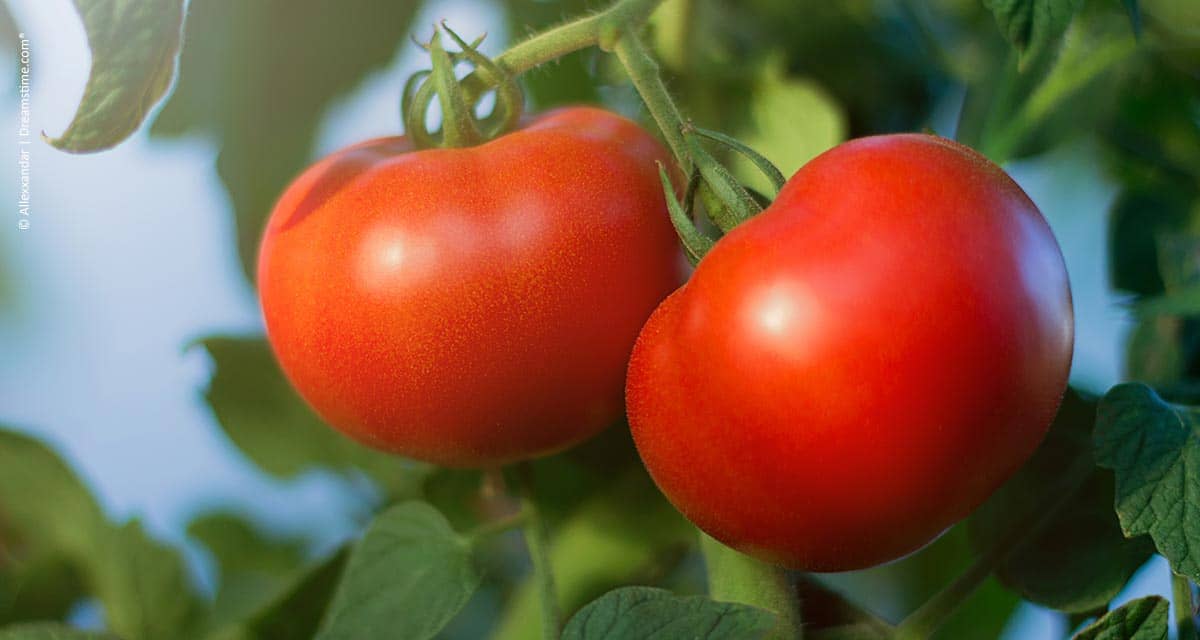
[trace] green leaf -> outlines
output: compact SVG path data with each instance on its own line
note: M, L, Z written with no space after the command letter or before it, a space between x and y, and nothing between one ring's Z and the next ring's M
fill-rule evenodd
M71 152L92 152L111 148L134 133L170 86L178 53L183 15L183 0L73 0L83 21L92 55L92 67L80 104L73 120L60 138L46 138L54 147Z
M1140 384L1122 384L1111 389L1100 403L1094 443L1096 459L1100 465L1114 470L1116 477L1116 510L1126 536L1149 534L1161 554L1167 558L1175 572L1195 580L1200 579L1200 555L1194 551L1200 548L1200 433L1195 410L1166 403L1150 388Z
M396 637L396 629L402 629L406 640L432 639L462 609L480 584L481 576L475 568L469 541L455 532L440 512L423 502L408 502L390 508L377 517L353 551L326 618L317 636L318 640L390 640Z
M0 629L0 640L119 640L114 636L104 633L78 630L59 623L42 622L24 624L7 627Z
M77 562L65 553L51 552L7 564L0 560L0 625L31 621L64 619L75 603L86 596L86 587Z
M1114 493L1112 475L1096 470L1036 537L1021 546L998 567L997 575L1004 584L1034 603L1069 612L1083 612L1105 606L1118 594L1135 571L1149 559L1154 547L1147 538L1126 539L1112 508ZM1046 439L1028 463L967 521L973 544L981 553L994 547L1016 526L1046 506L1045 501L1064 494L1074 469L1092 468L1091 437L1097 402L1069 389Z
M1166 640L1168 636L1168 616L1169 606L1167 601L1160 597L1152 596L1132 601L1121 607L1107 614L1075 635L1073 640Z
M349 555L347 549L343 549L316 565L302 570L293 576L286 589L276 594L268 604L240 624L224 628L213 636L211 640L312 640L332 597Z
M433 467L369 449L338 433L318 418L293 389L281 372L266 341L258 338L211 337L200 341L215 361L215 372L205 396L225 434L257 465L268 473L281 478L295 477L308 470L324 466L339 471L363 470L393 496L416 497L422 480Z
M786 76L779 60L769 66L753 87L747 116L736 130L735 137L764 156L788 178L813 157L843 141L847 137L848 125L845 116L835 99L817 83L808 79ZM774 189L770 180L748 159L738 155L731 160L731 169L747 186L762 193L772 193Z
M642 466L638 465L619 476L608 475L601 490L553 528L549 564L555 569L555 580L561 607L564 611L573 611L609 590L662 567L664 560L680 553L696 543L695 529L658 492ZM510 600L491 640L523 640L537 636L540 628L539 595L535 580L531 577L517 587ZM535 486L544 487L554 476L535 477ZM540 461L534 467L544 467L547 461Z
M1076 13L1083 4L1083 0L984 0L984 5L992 11L1002 32L1009 41L1021 54L1024 59L1032 58L1050 46L1062 36Z
M392 62L400 46L414 46L406 39L420 0L305 0L205 0L191 3L176 89L151 128L154 135L175 136L194 132L214 136L220 149L216 167L233 203L240 257L246 274L252 281L260 232L280 192L310 161L315 132L328 106L354 89L368 73ZM397 116L393 125L399 133L399 94L404 78L396 78ZM360 141L344 140L346 145Z
M188 534L199 541L212 553L217 565L219 581L215 599L207 623L209 627L216 628L248 618L280 597L292 585L303 562L303 542L296 540L279 540L268 538L245 520L233 514L220 512L204 515L191 522L188 527Z
M73 471L42 442L16 432L0 428L0 535L6 532L16 538L17 544L30 550L62 550L76 558L90 558L96 539L106 524L102 511L88 490Z
M682 638L693 640L750 640L763 637L774 627L775 615L769 612L745 605L717 602L701 596L677 596L666 590L646 587L626 587L612 591L581 609L567 624L562 635L562 640L671 640Z
M94 593L104 606L108 627L116 634L128 640L176 640L189 637L199 619L199 603L194 594L186 567L177 551L150 538L138 522L134 521L122 527L110 529L100 542L92 568Z

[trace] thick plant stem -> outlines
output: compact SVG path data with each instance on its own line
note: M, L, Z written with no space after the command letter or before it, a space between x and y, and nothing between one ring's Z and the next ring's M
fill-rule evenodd
M622 29L631 30L640 27L663 0L619 0L607 9L541 32L514 45L495 58L495 64L514 76L578 50L600 44L603 37L610 37ZM465 82L470 89L478 90L484 79L473 73Z
M799 611L799 599L796 591L782 568L761 562L728 547L705 534L700 532L702 551L707 565L710 596L715 600L749 605L774 612L778 617L777 625L769 636L770 640L800 640L803 634Z
M1188 578L1172 574L1172 582L1173 602L1175 609L1175 623L1178 640L1197 640L1198 634L1196 623L1195 606L1191 584Z
M629 75L638 93L642 98L676 158L681 168L686 172L691 171L691 159L685 139L682 132L684 125L683 119L662 80L658 66L636 34L631 29L616 41L613 50Z
M542 619L542 636L544 640L557 640L561 632L561 616L556 588L550 563L550 549L546 526L533 494L532 467L527 463L523 463L516 469L520 490L524 520L524 535L529 552L535 578L539 591Z
M630 76L635 88L646 104L682 169L690 171L691 161L682 133L683 120L660 77L658 66L635 34L663 0L619 0L605 10L544 31L513 46L495 58L494 63L506 73L514 76L578 50L597 45L614 52ZM470 98L478 95L489 86L480 73L473 73L461 82L465 93Z

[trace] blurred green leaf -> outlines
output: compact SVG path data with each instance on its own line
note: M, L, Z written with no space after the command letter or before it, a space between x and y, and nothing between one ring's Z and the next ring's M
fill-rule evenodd
M620 476L610 476L607 484L574 513L556 525L551 538L550 565L554 567L556 585L562 610L569 613L618 585L626 584L634 576L671 557L670 550L696 544L695 530L659 493L643 469L631 469ZM536 636L540 627L538 592L532 578L528 578L513 592L492 640L522 640Z
M0 629L0 640L119 640L115 637L106 633L77 630L63 624L43 622L17 625Z
M92 152L111 148L135 132L149 112L170 87L174 71L183 17L183 0L73 0L83 21L92 55L92 68L79 106L73 120L60 138L46 138L54 147L71 152Z
M1162 294L1165 287L1160 272L1159 239L1167 234L1177 232L1185 226L1189 217L1190 195L1165 185L1154 187L1128 189L1119 195L1110 212L1109 241L1111 283L1116 288L1147 296ZM1147 303L1143 313L1157 313L1162 311L1154 306L1160 303Z
M252 280L260 231L279 193L309 162L316 129L328 106L355 88L368 73L389 64L401 45L413 46L406 40L411 22L421 3L416 0L254 0L198 0L189 7L187 34L180 61L180 76L175 91L153 125L152 134L163 136L202 133L214 136L221 147L216 168L231 197L236 217L240 255L247 276ZM399 94L404 78L395 78L397 102L396 128L400 129Z
M1124 533L1129 536L1149 534L1161 554L1167 558L1174 572L1200 581L1200 557L1191 551L1200 547L1200 503L1195 498L1200 495L1200 474L1194 472L1200 467L1200 431L1195 410L1166 403L1150 388L1140 384L1122 384L1111 389L1100 402L1094 442L1096 460L1100 465L1114 470L1116 477L1116 509Z
M697 640L750 640L763 637L775 625L775 614L741 604L715 602L702 596L677 596L666 590L644 587L624 587L610 592L586 606L568 621L562 635L563 640L651 640L657 638L687 638Z
M354 549L317 638L321 640L390 640L401 628L407 640L431 639L459 612L480 584L481 577L474 565L470 541L456 533L438 511L426 503L408 502L390 508L377 517Z
M1035 56L1043 50L1051 46L1066 30L1075 14L1083 4L1083 0L984 0L984 5L994 13L998 25L1008 40L1025 58Z
M1169 606L1167 601L1160 597L1152 596L1135 600L1107 614L1075 635L1073 640L1166 640L1168 636L1168 618Z
M294 583L296 573L303 564L303 542L296 540L276 540L262 534L244 519L231 513L218 512L204 515L192 521L188 527L188 534L205 546L215 559L219 578L218 588L206 626L216 628L245 619L279 598Z
M1038 79L1014 104L1014 108L1004 121L992 127L980 143L980 148L990 159L1002 164L1029 147L1032 139L1039 132L1052 143L1059 142L1072 133L1091 133L1097 123L1111 108L1118 82L1099 82L1137 50L1137 42L1119 18L1107 13L1082 16L1071 24L1057 52L1046 51L1036 63L1028 62L1030 75ZM1095 95L1087 94L1089 88L1099 88Z
M86 584L75 559L61 552L49 552L8 565L0 559L0 626L19 622L64 619L74 604L86 595ZM0 557L4 554L0 548Z
M1034 539L1022 545L998 567L999 580L1034 603L1069 612L1089 611L1107 605L1120 591L1135 571L1149 559L1154 547L1144 536L1127 541L1112 508L1114 493L1112 475L1096 471ZM1045 507L1045 499L1064 494L1064 484L1073 482L1066 470L1080 469L1083 464L1091 465L1091 435L1096 413L1096 401L1069 390L1046 439L1028 463L968 520L973 544L981 553L998 545L1017 525Z
M212 636L212 640L311 640L315 635L321 619L325 612L332 597L349 555L348 549L342 549L314 566L303 569L293 575L286 589L279 593L265 606L248 619L237 625L227 627Z
M698 77L693 84L714 85L710 91L693 91L694 99L687 102L688 113L723 112L727 119L696 119L705 127L728 131L744 117L744 97L751 89L745 81L757 81L752 70L764 68L776 55L783 54L787 77L804 78L822 87L845 112L850 137L889 132L915 130L926 124L939 90L950 82L947 70L938 65L938 54L921 46L910 25L901 20L895 3L877 3L866 0L805 3L800 11L795 3L775 0L714 0L695 3L696 44L699 66L693 67ZM987 39L974 31L962 39L966 43Z
M789 177L813 157L844 140L847 134L847 125L844 114L832 97L817 84L807 79L786 77L778 64L772 64L763 74L752 90L747 118L735 136L764 156L779 168L785 177ZM773 188L769 180L746 158L737 154L732 163L732 170L747 186L762 193L771 193Z
M222 429L244 454L267 473L284 478L294 477L308 470L324 466L339 471L361 470L378 482L390 495L401 497L417 497L421 482L430 471L431 467L372 450L351 440L324 424L298 396L281 372L266 341L258 338L211 337L200 341L217 365L206 396Z
M835 574L823 574L818 577L820 582L845 595L849 601L874 613L889 622L900 621L969 568L976 559L968 539L966 523L954 527L921 551L896 561L867 570ZM991 638L1000 636L1019 601L1019 596L990 579L978 589L947 619L933 636L937 640L957 640L968 637Z
M104 607L106 623L111 631L127 640L176 640L192 637L200 620L200 603L195 595L186 567L177 551L150 538L138 522L132 521L121 527L109 529L98 545L91 569L95 594Z
M86 487L72 470L44 444L26 435L0 428L0 540L15 536L18 548L27 547L31 553L43 550L60 550L80 559L91 557L97 540L106 525L103 513Z

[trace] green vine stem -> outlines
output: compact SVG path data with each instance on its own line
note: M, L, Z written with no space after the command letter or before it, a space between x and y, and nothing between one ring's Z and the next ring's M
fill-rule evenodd
M1175 612L1175 623L1178 640L1197 640L1198 634L1196 623L1196 612L1191 583L1189 579L1172 573L1172 596Z
M774 612L778 615L777 625L769 636L769 640L800 640L803 636L798 595L788 578L785 570L780 567L762 562L728 547L702 532L700 536L701 546L708 572L710 596L715 600L749 605Z
M616 54L648 108L682 168L690 169L690 159L681 131L684 122L660 77L658 66L635 33L663 0L618 0L606 10L551 28L513 46L495 58L495 65L508 74L514 76L578 50L591 46L599 46ZM482 73L472 73L462 80L462 85L469 102L492 87Z
M683 135L684 121L662 80L658 65L646 49L639 37L630 30L616 42L613 50L628 74L635 88L641 97L670 147L680 166L686 173L690 171L692 163L688 147Z
M533 488L532 466L527 462L520 465L514 470L522 504L521 512L524 516L524 536L529 552L535 578L538 588L542 619L542 635L544 640L558 640L562 624L557 592L550 561L550 549L546 525L535 499Z
M1083 457L1063 476L1067 479L1062 493L1039 505L1007 531L1004 537L979 558L949 585L911 614L896 628L895 640L917 640L930 637L953 612L962 604L988 579L998 566L1029 543L1047 527L1065 506L1069 504L1095 471L1094 462L1088 457Z

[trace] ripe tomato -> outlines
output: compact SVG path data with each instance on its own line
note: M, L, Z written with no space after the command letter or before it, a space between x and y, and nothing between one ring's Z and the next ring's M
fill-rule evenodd
M1043 437L1065 390L1073 344L1073 314L1064 260L1048 226L1034 204L1002 170L977 153L951 141L924 135L891 135L855 140L824 153L799 171L765 212L734 229L705 256L689 281L659 306L641 333L631 361L626 394L632 432L643 460L665 495L695 524L730 546L772 562L813 571L851 570L894 559L920 548L979 505L1030 456Z
M654 138L630 121L596 108L570 108L546 114L517 131L475 148L411 151L404 138L379 139L342 150L308 168L282 195L266 227L258 267L260 296L269 339L286 375L311 406L331 425L370 446L447 466L489 466L556 452L591 436L622 415L624 372L639 329L654 308L681 280L676 239L666 211L655 161L668 162L668 155Z

